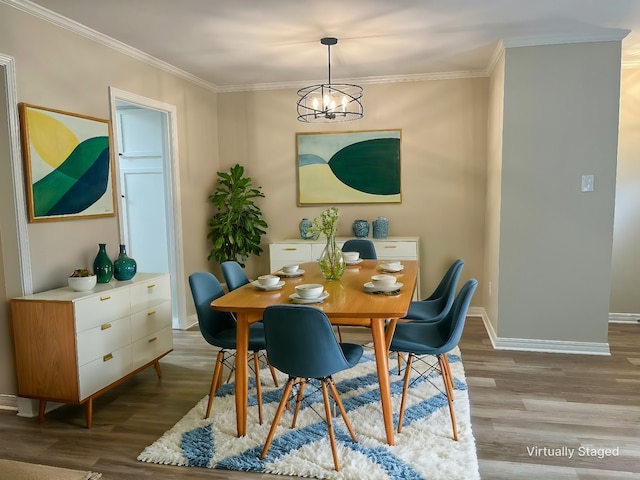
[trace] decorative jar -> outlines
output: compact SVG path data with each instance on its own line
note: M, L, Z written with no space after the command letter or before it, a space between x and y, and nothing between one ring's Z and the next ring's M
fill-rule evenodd
M388 234L389 224L387 217L378 216L373 222L373 238L382 239L387 238Z
M93 272L97 278L97 283L108 283L111 281L113 274L113 264L109 256L106 251L106 244L102 243L99 246L99 250L94 260L93 265Z
M303 218L299 223L299 227L300 237L305 240L318 240L320 232L316 231L310 230L313 224L311 220L307 218Z
M114 279L121 281L131 280L135 276L137 269L137 262L132 258L127 255L125 245L120 244L120 248L118 256L114 262Z
M358 219L353 221L352 227L354 236L360 238L364 238L368 237L370 228L369 223L367 220Z

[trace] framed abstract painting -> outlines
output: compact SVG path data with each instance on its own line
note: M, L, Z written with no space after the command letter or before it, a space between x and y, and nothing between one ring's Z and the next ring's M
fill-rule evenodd
M377 203L401 203L400 148L401 130L373 130L367 131L316 133L297 133L298 205L324 204Z
M23 152L24 157L29 221L34 222L110 216L115 216L113 166L110 150L110 121L32 105L19 103Z

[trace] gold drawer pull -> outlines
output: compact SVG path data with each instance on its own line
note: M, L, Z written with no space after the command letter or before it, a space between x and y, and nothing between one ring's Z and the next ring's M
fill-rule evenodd
M149 289L154 288L156 285L155 284L151 284L146 287Z
M156 311L154 310L147 313L148 316L152 316L156 314Z
M148 343L151 343L157 340L157 337L154 337L150 339L149 338Z
M395 245L388 245L384 246L384 248L397 248L397 246Z
M100 301L105 301L111 299L111 297L109 296L103 296L105 297L100 297Z
M110 328L113 326L109 323L107 323L102 325L101 326L101 330L105 330Z
M285 247L284 250L289 251L295 251L298 249L295 247Z
M103 357L103 362L106 362L112 359L113 359L113 355L114 354L110 353L104 356Z

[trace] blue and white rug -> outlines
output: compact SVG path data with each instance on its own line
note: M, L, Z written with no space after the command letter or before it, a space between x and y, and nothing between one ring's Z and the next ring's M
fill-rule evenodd
M416 382L409 390L402 433L395 433L395 446L386 445L373 350L368 346L359 364L353 368L335 375L334 379L359 442L352 441L341 417L334 418L340 471L335 471L325 422L317 413L324 414L321 393L311 400L313 407L301 409L295 429L289 429L293 414L285 410L267 456L263 461L259 458L286 381L286 375L279 375L280 388L274 388L268 369L261 372L263 387L263 425L259 425L254 385L250 384L249 406L246 437L236 437L234 384L226 384L216 393L210 419L203 419L208 399L207 395L171 429L138 456L138 460L152 463L276 474L325 479L472 480L479 478L475 443L471 428L468 395L463 366L457 348L448 356L455 383L455 399L454 404L460 440L454 442L446 397L426 381ZM403 379L397 372L397 361L393 357L390 361L391 387L393 396L394 422L397 426ZM441 375L431 379L444 390Z

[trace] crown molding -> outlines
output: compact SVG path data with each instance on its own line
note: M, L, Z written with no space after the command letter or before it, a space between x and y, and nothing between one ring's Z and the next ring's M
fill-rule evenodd
M213 92L217 92L217 86L205 81L200 78L119 41L72 20L33 3L28 0L0 0L3 3L74 33L106 46L126 55L195 84Z
M560 44L583 43L613 41L622 41L631 31L624 29L602 29L605 30L596 33L564 34L539 35L527 37L520 37L501 40L505 48L551 45Z

